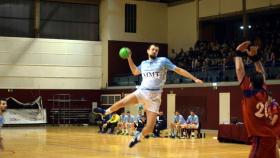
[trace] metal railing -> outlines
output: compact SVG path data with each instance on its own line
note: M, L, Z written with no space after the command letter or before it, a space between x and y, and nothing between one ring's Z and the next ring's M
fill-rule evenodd
M229 66L221 67L220 66L210 67L205 71L201 71L201 69L196 70L188 69L187 67L187 70L205 82L226 82L237 81L234 64L233 66ZM142 79L141 75L137 76L134 76L130 74L120 74L116 75L113 75L113 79L109 82L109 86L133 86L140 85L142 80ZM280 63L276 63L275 65L267 64L264 65L265 67L267 79L272 80L276 79L280 79ZM187 79L179 75L174 72L168 71L167 76L166 84L179 84L192 83L194 82L189 79ZM246 72L249 73L255 70L254 65L251 64L246 66Z

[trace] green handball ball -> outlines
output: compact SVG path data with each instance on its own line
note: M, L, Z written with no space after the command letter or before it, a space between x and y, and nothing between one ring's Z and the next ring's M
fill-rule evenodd
M119 52L119 56L123 59L127 59L129 55L129 51L128 48L124 47L122 48L121 48Z

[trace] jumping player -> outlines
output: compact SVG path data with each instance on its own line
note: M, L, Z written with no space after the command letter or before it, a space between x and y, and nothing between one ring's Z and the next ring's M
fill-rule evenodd
M247 41L240 44L236 49L236 55L235 60L236 72L238 80L243 94L242 105L243 117L246 129L249 137L252 138L252 148L250 153L249 158L276 158L276 152L275 148L276 144L276 134L272 128L270 124L270 120L265 114L266 109L265 106L268 97L266 89L265 80L265 72L263 67L257 54L258 46L254 46L248 41ZM247 54L254 63L255 68L256 72L253 73L249 76L246 75L242 57Z
M195 83L202 84L203 82L185 70L176 66L168 59L164 57L157 57L159 52L159 46L155 45L156 44L151 44L147 50L148 60L142 61L142 63L137 67L134 63L131 56L131 51L129 50L130 54L128 58L128 63L133 75L138 75L142 74L143 79L141 84L139 88L135 91L114 104L109 108L105 111L98 108L94 111L102 113L106 115L126 106L139 104L143 104L145 109L147 118L147 122L141 133L136 134L130 143L128 147L132 147L148 134L152 133L156 122L156 118L158 113L161 102L161 97L163 86L166 80L167 70L172 70L178 74L190 79L194 81Z

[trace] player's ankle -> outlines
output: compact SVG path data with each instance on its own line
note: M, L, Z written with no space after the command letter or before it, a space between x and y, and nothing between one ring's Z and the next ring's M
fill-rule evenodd
M105 115L111 114L112 112L110 108L109 108L105 111Z
M141 141L142 138L144 138L144 136L141 132L137 137L137 140L140 141Z

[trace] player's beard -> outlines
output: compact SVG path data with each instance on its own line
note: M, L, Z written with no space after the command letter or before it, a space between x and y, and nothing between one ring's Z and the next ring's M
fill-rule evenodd
M6 110L6 108L2 108L0 109L3 114Z
M149 55L149 58L153 59L153 60L157 58L157 56L155 55Z

